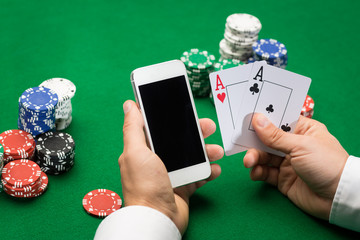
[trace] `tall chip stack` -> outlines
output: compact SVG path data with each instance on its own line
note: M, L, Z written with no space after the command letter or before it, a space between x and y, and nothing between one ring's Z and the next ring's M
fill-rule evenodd
M3 155L3 160L5 164L11 161L21 159L31 159L34 157L36 144L34 139L32 135L22 130L16 130L8 130L0 134L0 144L2 145L4 154Z
M28 89L20 96L19 101L19 109L18 128L27 132L35 136L53 130L55 127L55 108L58 102L58 97L55 91L48 88L42 87L34 87Z
M208 97L210 93L211 87L210 88L209 74L214 71L215 56L207 51L194 48L187 51L185 51L182 55L180 59L185 65L189 81L190 86L194 97Z
M219 51L222 59L238 59L244 62L253 55L252 45L258 40L258 35L262 27L261 23L257 17L248 14L242 13L236 13L227 17L225 27L224 39L220 40L220 49Z
M274 39L260 39L254 43L252 47L254 52L254 56L253 56L256 61L260 61L264 60L270 65L278 67L284 69L286 68L288 61L287 49L286 48L284 44Z
M36 155L37 159L36 162L40 167L42 171L48 174L54 175L58 175L69 171L73 167L75 158L75 143L71 135L67 133L57 132L48 132L43 134L42 134L37 137L36 151Z
M62 78L52 78L45 81L40 84L41 87L45 87L51 89L57 93L59 100L55 110L55 120L56 130L63 130L67 128L71 124L72 120L72 105L71 100L74 96L76 92L76 87L72 81Z

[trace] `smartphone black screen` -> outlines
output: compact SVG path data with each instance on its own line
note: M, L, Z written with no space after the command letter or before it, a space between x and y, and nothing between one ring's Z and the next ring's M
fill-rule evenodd
M142 100L145 113L155 152L161 159L164 163L168 172L174 171L180 169L201 163L206 161L199 133L197 127L196 120L187 87L185 76L179 76L172 78L163 80L139 86L139 89Z

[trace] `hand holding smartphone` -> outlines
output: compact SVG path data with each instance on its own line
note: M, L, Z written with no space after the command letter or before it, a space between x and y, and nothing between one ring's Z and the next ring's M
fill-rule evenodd
M131 80L136 100L140 107L144 120L147 139L152 150L158 155L165 165L168 172L173 188L208 178L211 172L210 164L205 150L205 146L195 107L184 64L179 60L175 60L166 62L136 69L131 73Z

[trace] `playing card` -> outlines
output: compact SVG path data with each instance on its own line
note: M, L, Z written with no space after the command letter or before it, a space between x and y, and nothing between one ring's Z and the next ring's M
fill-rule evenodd
M240 106L244 91L247 85L249 75L251 72L252 64L248 64L220 71L214 72L210 74L210 81L217 114L219 124L225 153L227 156L247 150L246 148L240 145L232 143L231 138L235 128L236 116Z
M255 62L249 76L249 80L246 84L243 99L236 118L235 130L232 137L232 143L242 145L251 148L255 148L278 155L283 156L284 154L266 146L259 140L251 123L254 113L262 113L276 126L287 132L293 132L295 128L298 119L312 79L272 66L268 65L264 62Z

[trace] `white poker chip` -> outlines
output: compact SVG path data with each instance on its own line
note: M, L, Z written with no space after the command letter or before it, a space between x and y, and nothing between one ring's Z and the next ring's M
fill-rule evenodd
M62 130L66 128L70 125L72 118L71 114L72 112L72 107L71 100L74 96L76 92L76 87L73 82L67 79L63 78L52 78L45 81L40 84L41 87L45 87L50 89L57 93L59 100L55 110L55 115L56 121L55 123L57 130Z
M255 34L259 33L262 27L261 23L258 18L252 15L243 13L236 13L227 17L226 22L226 23L230 29L236 32L246 34Z
M76 92L76 86L70 80L63 78L53 78L49 79L40 84L40 86L49 88L53 90L57 93L60 102L61 101L65 101L65 100L73 98Z

